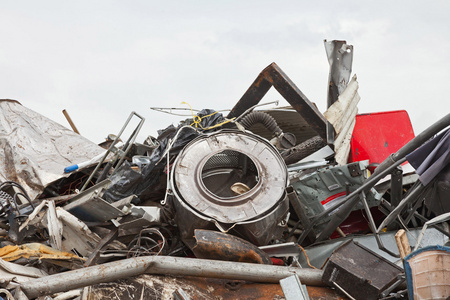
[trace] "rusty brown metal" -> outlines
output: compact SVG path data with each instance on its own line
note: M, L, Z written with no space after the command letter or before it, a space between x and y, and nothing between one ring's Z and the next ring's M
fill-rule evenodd
M326 130L327 121L317 108L303 93L280 68L276 63L272 63L261 72L256 79L233 108L228 115L227 118L238 117L248 109L253 106L259 103L260 101L272 86L274 87L314 130L326 141L327 137Z
M170 299L173 292L181 287L192 300L203 299L285 299L280 285L275 283L254 283L243 281L193 277L177 277L158 275L142 275L139 276L91 286L83 299L94 300L119 299ZM313 287L307 286L308 293L311 300L342 300L346 299L338 294L330 288L324 287Z
M221 260L253 263L266 264L273 264L268 254L261 250L256 246L249 242L238 237L228 234L216 231L196 229L195 234L196 244L192 250L197 258Z

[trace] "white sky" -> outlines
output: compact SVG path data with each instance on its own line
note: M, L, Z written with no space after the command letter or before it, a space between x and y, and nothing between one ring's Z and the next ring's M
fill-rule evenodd
M148 135L156 135L156 130L177 122L183 118L151 111L149 107L188 107L180 103L185 100L195 108L231 109L260 72L272 62L276 62L310 100L316 103L322 112L325 110L329 67L322 40L341 39L354 46L353 73L358 75L361 99L359 109L360 113L407 109L417 134L450 111L449 89L450 83L450 1L180 1L9 1L1 0L0 5L0 98L18 99L22 104L64 125L69 126L61 111L66 108L82 135L98 143L110 133L117 133L132 110L147 118L140 136L141 141ZM283 99L277 92L271 90L262 102Z

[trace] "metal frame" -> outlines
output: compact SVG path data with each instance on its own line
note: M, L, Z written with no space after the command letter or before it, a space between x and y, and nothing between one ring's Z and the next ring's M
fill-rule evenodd
M123 146L122 149L125 149L125 151L116 151L115 155L108 163L105 167L102 173L97 179L96 183L98 183L105 179L107 174L112 166L117 168L122 164L124 160L126 155L131 148L137 136L145 121L145 118L136 113L137 112L132 111L121 129L119 133L102 158L98 163L95 169L90 175L88 179L80 190L80 192L84 191L87 187L92 179L98 171L101 166L106 159L108 155L112 152L115 146L119 141L121 136L131 120L133 116L139 117L140 121ZM118 163L115 162L120 158Z
M327 121L317 108L303 93L281 69L276 63L272 63L262 71L227 116L228 119L242 115L246 110L253 106L257 105L264 96L269 90L273 86L316 132L325 141L327 140L326 127Z

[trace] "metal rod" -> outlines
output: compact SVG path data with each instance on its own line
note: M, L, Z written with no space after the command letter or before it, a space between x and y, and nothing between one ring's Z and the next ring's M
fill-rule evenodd
M383 214L388 215L392 212L393 209L387 201L382 201L382 204L385 205L385 208L381 207L379 207ZM430 225L434 228L443 234L449 237L450 239L450 232L447 231L442 227L438 225ZM416 218L424 223L425 223L430 220L426 218L420 214L416 211L414 211L414 217L416 217ZM400 224L401 222L405 223L401 217L402 216L398 216L397 218Z
M321 279L323 274L323 270L308 269L271 265L267 265L211 260L163 256L147 256L145 257L137 257L85 268L52 275L30 280L20 285L20 289L30 298L47 295L79 288L100 283L109 282L123 278L135 276L143 274L152 274L207 277L212 278L243 280L257 282L264 282L277 283L282 279L297 274L302 282L307 285L316 286L325 286Z
M391 186L390 199L391 203L395 208L400 202L402 197L403 183L403 171L401 166L398 166L397 169L392 172L391 177Z
M380 237L378 232L376 232L376 225L375 223L368 204L367 201L366 196L364 192L363 191L360 195L360 199L364 207L364 209L368 217L369 221L369 226L371 230L375 235L376 241L380 250L384 251L390 255L394 257L400 257L399 255L391 251L385 247Z
M260 104L258 104L254 105L246 110L232 121L234 123L241 119L250 112L254 110L254 108L271 104L275 104L275 106L278 106L279 102L280 101L276 100L271 102Z
M114 148L114 147L118 142L120 139L120 137L128 125L128 124L133 116L134 115L135 115L142 120L138 124L137 128L141 128L145 119L134 111L132 111L118 134L113 142L105 153L103 157L98 163L95 169L93 170L88 179L80 190L80 192L84 191L87 187L92 179L95 175L109 154ZM118 158L116 157L113 159L115 160ZM122 155L125 156L125 154Z
M413 200L415 200L417 196L421 193L424 187L420 182L419 185L415 187L415 189L411 191L409 195L408 195L400 202L398 206L394 208L390 214L385 218L376 231L376 232L380 232L385 226L389 224L400 215L400 214L407 204Z
M66 118L66 119L74 132L78 134L80 134L78 130L70 117L68 113L64 108L62 111L62 112Z
M405 224L408 224L414 216L414 213L417 212L417 211L419 207L423 203L424 199L425 198L421 197L417 199L416 200L414 206L412 207L410 213L409 211L409 215L405 218ZM417 227L416 225L415 227Z
M357 300L351 296L348 292L335 282L333 282L333 285L337 288L343 293L350 299L353 300Z

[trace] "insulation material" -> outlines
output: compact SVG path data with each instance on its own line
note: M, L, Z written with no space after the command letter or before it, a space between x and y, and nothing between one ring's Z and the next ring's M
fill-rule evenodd
M332 124L336 132L335 145L335 157L336 161L339 165L343 165L347 164L349 152L350 152L350 141L355 124L355 117L358 112L357 105L360 101L360 97L358 93L359 84L358 84L356 75L355 74L346 88L340 95L337 101L328 108L324 115L328 121Z
M24 244L19 246L15 245L15 246L8 245L0 249L0 256L3 260L8 261L14 261L22 257L27 258L51 259L54 260L75 260L84 261L84 259L73 254L67 252L59 251L50 247L37 243L30 243L28 244Z
M49 184L63 177L69 176L62 173L65 167L88 160L105 151L101 147L57 123L23 106L15 100L0 100L0 181L15 181L24 187L31 199L35 199L44 189Z

